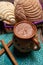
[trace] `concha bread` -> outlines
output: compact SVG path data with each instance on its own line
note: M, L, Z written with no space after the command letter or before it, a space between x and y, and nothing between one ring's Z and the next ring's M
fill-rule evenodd
M39 0L14 0L14 4L16 4L15 9L15 17L17 20L21 20L26 19L32 21L32 22L41 20L42 18L42 8L40 3Z
M11 2L5 1L0 1L0 18L3 19L4 22L8 24L14 24L15 22L14 9L15 8L13 4Z

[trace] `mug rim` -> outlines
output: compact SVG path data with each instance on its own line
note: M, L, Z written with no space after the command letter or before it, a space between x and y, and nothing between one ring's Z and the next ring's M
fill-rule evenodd
M37 32L37 28L36 27L33 23L26 20L18 22L16 22L13 29L13 32L15 36L21 39L29 39L35 36L36 32ZM15 31L17 25L21 24L22 23L27 23L31 25L34 31L30 37L24 38L17 35Z

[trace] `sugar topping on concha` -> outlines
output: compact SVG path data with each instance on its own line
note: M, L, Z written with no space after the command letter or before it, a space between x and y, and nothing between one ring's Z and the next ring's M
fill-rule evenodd
M16 3L15 12L15 16L17 20L21 20L26 19L32 21L32 22L41 20L42 18L42 8L40 3L39 0L16 0L15 2L14 0L14 5ZM18 2L16 2L16 1L17 1Z
M14 24L15 22L14 9L15 9L14 5L10 2L6 1L0 1L0 18L3 19L4 22L8 24Z

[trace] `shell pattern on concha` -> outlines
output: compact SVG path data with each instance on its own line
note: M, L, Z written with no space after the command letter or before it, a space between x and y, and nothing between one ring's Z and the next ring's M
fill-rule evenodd
M39 0L17 0L19 1L14 3L16 3L15 13L15 17L20 20L26 19L32 21L32 22L41 20L42 18L42 8L40 3Z
M7 24L14 24L15 22L14 9L14 5L10 2L4 1L0 1L0 18L4 20Z

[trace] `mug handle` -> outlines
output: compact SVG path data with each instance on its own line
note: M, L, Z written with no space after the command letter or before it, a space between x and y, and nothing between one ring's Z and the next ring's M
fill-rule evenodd
M33 37L32 40L35 44L36 46L32 49L35 50L39 50L40 49L40 45L38 44L40 44L36 38L37 37Z

